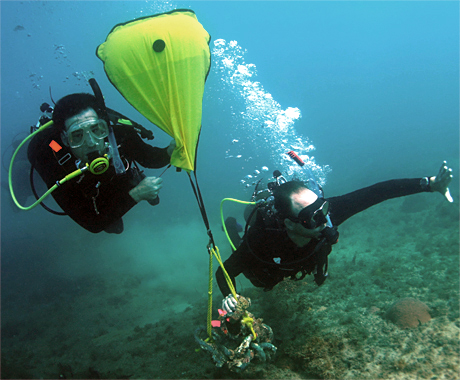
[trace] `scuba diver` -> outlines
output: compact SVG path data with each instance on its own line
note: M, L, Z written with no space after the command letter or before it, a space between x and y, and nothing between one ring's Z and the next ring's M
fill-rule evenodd
M162 178L146 177L136 164L149 168L161 168L168 165L175 146L174 140L165 148L154 147L144 142L141 137L153 139L152 132L117 112L106 107L98 86L93 77L90 82L95 94L79 93L67 95L57 102L52 113L52 125L37 133L30 142L28 149L28 158L32 166L39 174L48 187L59 185L51 193L57 203L68 216L85 229L93 233L105 232L120 234L123 230L122 216L140 201L146 200L153 205L159 204L158 194L162 186ZM79 176L61 185L59 181L77 169L83 170Z
M324 198L322 190L311 175L307 182L308 186L297 180L286 181L279 171L275 171L274 176L277 181L269 183L268 189L258 192L254 190L253 201L260 197L265 199L258 200L249 215L245 212L247 223L242 240L237 231L236 218L227 218L225 224L234 252L223 264L232 282L236 286L235 278L242 273L255 287L263 287L265 291L269 291L278 283L289 277L294 280L301 280L308 274L314 274L314 279L317 285L323 284L327 276L328 264L328 256L332 250L332 246L338 242L337 227L350 217L370 207L389 199L425 192L440 192L449 202L453 202L448 187L452 179L452 171L444 161L437 176L420 178L389 180L340 196ZM229 313L233 313L238 302L231 293L224 276L223 270L220 266L216 272L216 279L223 296L222 309ZM294 152L287 153L302 166L303 162Z

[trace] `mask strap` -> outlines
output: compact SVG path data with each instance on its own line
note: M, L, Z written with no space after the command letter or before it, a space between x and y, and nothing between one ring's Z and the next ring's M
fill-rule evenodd
M68 138L67 132L63 131L61 133L61 139L63 144L67 147L69 147Z

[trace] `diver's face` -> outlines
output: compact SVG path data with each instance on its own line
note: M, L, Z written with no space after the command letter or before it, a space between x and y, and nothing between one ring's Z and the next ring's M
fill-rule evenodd
M70 118L65 121L65 133L67 142L73 154L83 162L86 163L90 162L95 156L103 156L106 150L104 138L108 136L108 128L105 122L101 121L96 112L91 108L90 108Z
M290 219L286 219L284 221L289 233L291 240L293 236L298 238L309 239L318 237L323 229L326 227L326 223L322 224L317 227L313 229L308 229L304 227L301 223L294 221ZM295 215L298 216L300 212L308 206L312 205L318 198L318 197L315 193L308 189L304 189L296 193L291 195L291 199L292 209Z

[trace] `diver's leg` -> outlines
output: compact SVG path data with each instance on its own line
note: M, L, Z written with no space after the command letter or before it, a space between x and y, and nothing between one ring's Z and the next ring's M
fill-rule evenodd
M108 233L120 234L123 232L124 228L124 226L122 218L119 219L103 230Z

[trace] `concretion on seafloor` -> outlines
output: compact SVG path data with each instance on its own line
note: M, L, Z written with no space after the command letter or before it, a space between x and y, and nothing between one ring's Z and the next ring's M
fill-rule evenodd
M211 355L217 367L221 367L225 365L231 370L237 372L243 371L250 363L255 358L262 362L269 360L276 352L276 347L271 343L274 338L272 329L267 325L262 323L262 319L255 317L246 310L250 305L250 299L239 296L235 312L230 314L222 313L219 318L221 325L212 328L212 339L203 339L206 328L198 328L195 332L195 339L203 350L208 351ZM250 327L245 321L251 320Z

